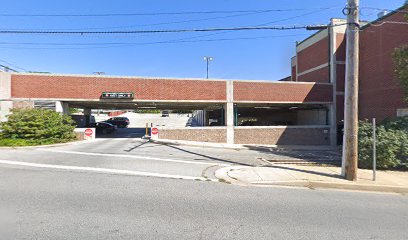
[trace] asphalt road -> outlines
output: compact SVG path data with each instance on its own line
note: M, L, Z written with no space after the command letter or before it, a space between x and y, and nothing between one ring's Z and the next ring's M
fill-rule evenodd
M95 173L73 172L3 166L0 169L0 204L3 208L2 221L8 223L2 230L2 236L11 239L331 239L408 239L408 196L335 191L276 188L242 187L221 183Z
M14 149L0 149L0 239L331 239L408 239L408 197L401 195L292 188L258 187L243 187L212 181L212 172L219 167L236 164L251 165L261 165L265 163L257 158L263 156L287 157L298 154L247 150L218 149L152 144L131 138L101 139L94 142L47 148Z

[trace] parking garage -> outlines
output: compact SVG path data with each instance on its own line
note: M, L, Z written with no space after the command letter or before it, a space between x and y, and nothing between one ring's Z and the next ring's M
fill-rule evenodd
M332 103L333 85L326 83L288 82L235 80L126 77L100 76L90 75L73 75L1 73L0 80L3 91L1 98L2 114L6 115L11 108L34 107L39 101L46 102L55 102L57 110L65 113L69 113L69 108L82 108L85 116L90 116L92 109L102 109L135 111L143 109L152 109L173 111L192 111L188 119L194 125L178 126L159 126L161 139L167 139L234 144L319 145L326 145L335 144L336 130L334 119L335 109Z

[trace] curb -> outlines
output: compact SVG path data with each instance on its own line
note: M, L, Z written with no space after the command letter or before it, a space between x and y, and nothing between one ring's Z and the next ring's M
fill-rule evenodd
M80 140L78 141L74 141L65 143L49 144L45 145L27 146L16 146L12 147L0 146L0 150L5 149L26 149L40 148L55 147L72 145L76 145L86 143L97 141L98 140Z
M337 148L329 146L318 146L312 145L308 146L298 145L300 146L294 145L266 145L244 144L233 144L219 143L201 142L181 140L160 139L158 140L151 140L151 142L162 144L166 144L181 145L201 147L216 148L224 148L241 150L242 149L248 150L255 149L260 149L271 148L278 149L299 150L312 150L331 151L337 149Z
M408 187L388 185L375 185L352 183L338 183L334 182L314 181L310 181L301 180L297 181L284 181L278 182L280 181L270 182L266 181L262 182L253 182L249 185L266 186L276 186L299 187L306 187L311 189L315 189L319 188L324 189L328 189L351 190L360 191L381 192L407 194L408 194Z
M300 187L312 189L329 189L346 190L363 191L376 192L391 193L408 194L408 186L380 185L363 184L355 183L344 183L321 181L300 180L288 181L265 181L245 182L235 178L231 177L228 173L232 170L239 169L243 166L233 166L231 167L226 167L218 169L214 174L216 178L221 179L226 182L237 185L246 186L252 186L265 187L269 186L296 187Z

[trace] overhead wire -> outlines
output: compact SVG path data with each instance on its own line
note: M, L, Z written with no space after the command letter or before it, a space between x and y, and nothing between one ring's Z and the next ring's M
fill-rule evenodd
M19 69L23 71L28 71L27 69L20 67L7 61L0 59L0 62L2 62L9 65L9 66L13 67L17 69ZM0 66L6 67L10 69L8 66L4 66L2 65Z
M21 13L17 14L9 13L0 13L0 17L109 17L132 16L147 16L170 15L184 15L207 14L213 14L246 13L250 13L266 11L273 12L285 12L298 11L311 10L328 9L331 7L320 7L318 8L304 8L282 9L269 9L247 10L228 10L206 11L195 11L173 12L167 12L133 13L110 13L88 14L39 14Z
M289 35L267 36L250 37L228 38L209 39L187 40L175 40L157 41L151 42L129 43L124 43L126 42L120 43L73 43L71 44L63 43L14 43L0 42L0 45L36 45L71 46L86 46L84 47L55 47L51 48L47 47L20 47L16 48L12 47L6 47L0 46L0 48L13 49L57 49L89 49L106 48L125 47L141 45L152 45L161 44L184 43L208 42L223 41L248 40L286 37L297 36L303 36L306 34L293 34Z

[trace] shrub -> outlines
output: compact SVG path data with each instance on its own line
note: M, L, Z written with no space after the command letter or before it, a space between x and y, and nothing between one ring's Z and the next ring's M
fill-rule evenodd
M397 169L406 166L408 159L408 131L402 128L403 125L408 123L408 118L400 118L393 120L389 120L377 126L376 132L377 140L376 144L377 164L377 169ZM372 156L373 152L372 131L372 124L366 121L364 122L360 122L359 137L359 167L364 168L372 168Z
M61 115L61 114L51 110L41 109L17 109L8 117L8 121L1 123L2 135L3 138L14 139L34 140L38 142L43 142L43 140L47 140L47 142L63 142L67 140L75 139L75 135L73 131L75 127L75 122L67 115Z
M403 116L405 117L399 117L392 119L388 119L384 120L381 124L382 125L387 129L402 130L404 130L408 132L408 116Z

